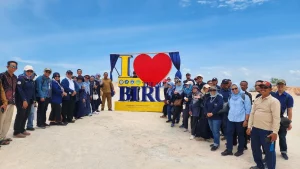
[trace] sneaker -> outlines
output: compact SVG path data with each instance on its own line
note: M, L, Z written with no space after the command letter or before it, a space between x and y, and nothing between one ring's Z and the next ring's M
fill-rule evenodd
M167 120L166 123L168 123L172 122L172 120Z
M179 126L179 128L184 128L184 125L180 125L182 126Z
M211 151L216 151L219 147L214 145L211 149Z
M237 157L238 157L244 154L243 152L239 151L238 151L233 155Z
M25 135L21 133L14 135L15 138L26 138L26 135Z
M46 123L43 125L46 127L50 127L50 125Z
M174 127L174 123L173 124L172 122L171 127Z
M110 111L114 111L111 109L107 110Z
M194 137L196 136L192 135L190 136L190 140L192 140L196 138Z
M261 169L257 167L257 166L253 166L248 169Z
M290 159L289 158L287 154L285 153L281 153L282 158L286 160Z
M213 147L214 145L215 144L211 144L210 147Z
M26 136L30 136L32 134L26 131L22 133L22 134Z
M186 129L185 128L184 132L188 132L190 130Z
M100 112L100 110L95 111L98 112Z
M92 116L92 113L90 113L89 116Z
M35 131L35 129L33 128L26 128L26 130L31 131Z
M223 156L233 155L232 151L230 151L226 149L225 151L220 154Z
M46 129L46 127L44 126L36 126L41 129Z

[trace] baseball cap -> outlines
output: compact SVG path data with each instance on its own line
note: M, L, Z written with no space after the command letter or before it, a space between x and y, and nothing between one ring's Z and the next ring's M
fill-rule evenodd
M283 79L279 79L277 82L277 86L278 84L282 84L286 85L286 81Z
M210 88L211 86L207 84L206 84L202 87L205 88Z
M49 68L46 68L45 67L44 72L48 71L52 72L53 71Z
M191 74L190 73L186 73L186 76L191 76Z
M199 78L197 77L202 77L203 79L203 75L199 74L195 77Z
M33 67L31 65L27 65L24 67L24 71L32 70L33 72Z
M74 73L70 70L69 70L65 73L69 74L73 74Z
M212 86L211 85L210 90L217 90L217 87L216 86Z
M222 82L222 84L228 84L229 82L229 80L227 79L223 79Z
M211 80L213 81L218 81L218 79L216 77Z
M196 85L194 85L193 88L195 88L199 90L199 87Z
M193 83L194 82L188 81L184 84L193 85Z
M272 88L272 84L271 83L267 81L263 81L262 84L258 85L261 86L267 86L268 88Z

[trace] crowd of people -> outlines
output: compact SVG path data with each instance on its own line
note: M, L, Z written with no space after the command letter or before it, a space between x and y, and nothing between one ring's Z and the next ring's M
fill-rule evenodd
M107 102L108 110L112 112L112 104L111 100L114 93L114 87L112 82L108 77L108 73L105 72L102 79L100 74L92 75L82 75L82 69L77 69L77 76L75 76L71 70L67 71L64 79L61 80L60 73L56 72L52 74L52 71L49 67L44 69L43 75L37 77L32 66L28 65L24 67L24 72L20 75L16 77L15 72L18 68L18 63L15 61L9 61L7 64L7 71L0 74L0 106L1 110L0 115L0 145L9 145L12 139L6 136L10 127L15 107L16 107L17 111L14 123L14 130L13 134L15 138L25 138L31 135L30 131L34 131L35 129L33 124L34 116L34 112L37 108L36 119L38 128L45 129L50 126L65 126L71 123L75 123L75 120L81 119L85 116L91 116L100 112L99 108L101 104L101 111L104 111L106 100ZM49 103L51 106L51 111L49 117L50 124L46 123L47 119L46 115Z
M174 127L176 123L180 124L180 118L183 117L182 123L179 127L185 132L189 132L189 121L191 132L190 138L192 141L195 137L214 142L210 146L211 151L216 151L220 146L220 140L226 140L226 150L220 154L224 156L234 155L239 158L248 148L247 143L251 142L252 153L256 166L250 167L250 169L275 169L276 163L275 145L278 135L281 155L285 160L288 160L286 135L288 130L292 130L292 112L294 101L292 96L286 92L286 81L282 79L278 80L277 85L277 91L273 93L273 87L270 82L261 80L256 81L255 88L258 93L253 101L252 96L248 91L248 81L242 81L239 83L234 83L229 79L223 79L219 87L217 78L213 78L205 83L202 75L198 75L192 80L191 73L186 73L186 80L183 81L176 76L173 82L169 77L163 81L164 87L165 104L161 118L167 118L167 123L171 123L171 127ZM233 153L233 146L237 146L237 152ZM262 158L262 154L265 154L265 158Z

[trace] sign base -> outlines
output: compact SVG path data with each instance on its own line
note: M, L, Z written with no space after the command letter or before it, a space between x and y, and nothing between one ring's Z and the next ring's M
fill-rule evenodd
M124 102L119 101L115 102L115 110L118 111L122 111L139 112L156 112L161 113L163 109L164 103L165 102Z

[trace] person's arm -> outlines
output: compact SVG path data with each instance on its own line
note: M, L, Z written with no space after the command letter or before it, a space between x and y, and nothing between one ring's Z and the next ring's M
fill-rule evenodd
M72 94L74 91L69 88L69 81L67 79L63 79L61 83L62 86L67 94L71 94L70 93Z
M277 134L279 130L280 126L280 119L281 121L280 115L281 107L280 103L277 99L273 99L275 100L273 101L271 106L272 120L273 118L272 129L273 133Z
M251 107L252 109L251 103L252 103L248 95L245 95L245 99L244 104L246 112L246 116L245 121L248 121L249 120L249 116L251 112Z
M223 102L224 104L223 98L220 96L215 96L217 97L216 100L217 106L213 108L212 112L210 112L214 115L218 113L223 107Z
M61 89L61 88L56 82L52 81L52 92L55 94L61 95L63 92Z
M38 77L36 80L36 83L37 89L36 89L41 99L44 99L45 97L42 91L42 77Z
M5 92L3 87L2 84L1 79L0 81L0 94L1 100L3 105L6 106L8 105L8 100L6 98Z
M23 89L25 82L24 78L20 77L17 79L17 89L22 101L25 102L23 101L27 101L27 99Z
M292 96L289 96L287 104L287 109L288 119L292 121L293 110L294 100Z
M248 130L250 128L251 129L253 125L254 114L256 110L256 107L255 102L254 102L251 112L249 116L248 125Z
M114 90L114 86L111 80L110 82L111 90L114 91L116 90Z

